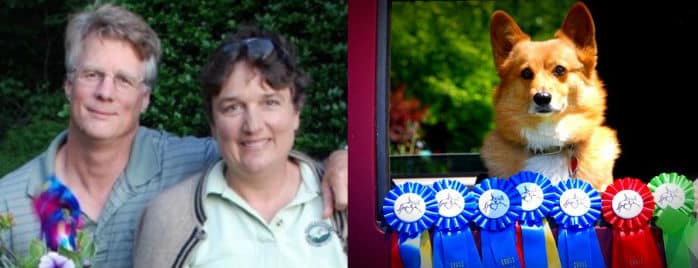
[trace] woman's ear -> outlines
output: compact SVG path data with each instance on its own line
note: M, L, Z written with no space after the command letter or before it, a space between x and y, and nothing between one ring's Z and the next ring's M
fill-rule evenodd
M215 130L214 123L211 121L209 124L211 137L215 140L217 141L218 139L217 134Z
M294 118L293 121L294 119L293 125L294 123L294 132L297 134L300 126L300 115L301 111L297 109L293 109L295 110Z

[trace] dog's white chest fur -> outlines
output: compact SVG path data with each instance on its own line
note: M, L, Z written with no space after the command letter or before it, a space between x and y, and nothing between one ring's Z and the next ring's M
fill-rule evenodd
M544 122L540 124L535 128L531 129L526 128L521 130L521 135L527 142L527 149L534 152L542 152L551 147L564 147L566 142L569 137L569 133L562 128L557 124ZM534 155L527 159L524 165L524 169L540 173L549 178L554 186L561 180L569 178L570 164L570 158L565 152L559 153Z
M526 170L540 173L549 178L553 185L557 185L561 180L566 179L570 176L570 158L565 153L559 153L555 154L551 154L535 155L526 160L524 164L524 170Z
M569 137L569 133L562 128L559 123L552 123L544 122L539 124L536 128L523 128L521 131L521 135L527 142L528 149L535 151L543 151L547 148L559 146L558 147L564 146Z

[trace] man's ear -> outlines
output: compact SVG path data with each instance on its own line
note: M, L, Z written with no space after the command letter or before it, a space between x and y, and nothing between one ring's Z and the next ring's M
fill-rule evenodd
M144 93L141 110L141 113L145 113L148 107L150 102L151 90L149 89Z
M63 84L64 90L65 95L69 102L71 101L72 93L71 94L74 85L73 82L68 79L65 79Z

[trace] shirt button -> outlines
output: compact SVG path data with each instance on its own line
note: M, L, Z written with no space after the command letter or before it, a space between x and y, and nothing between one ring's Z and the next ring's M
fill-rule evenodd
M281 219L277 221L276 224L277 227L281 227L283 223L283 219L282 221Z
M203 230L198 230L197 234L197 238L201 240L205 240L207 237L207 233Z

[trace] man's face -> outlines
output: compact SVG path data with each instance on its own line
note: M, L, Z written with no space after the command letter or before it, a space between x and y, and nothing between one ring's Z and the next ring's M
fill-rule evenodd
M249 174L256 174L274 167L283 167L293 146L295 135L295 131L299 126L299 112L295 109L289 89L273 90L262 78L258 71L251 68L244 62L237 62L218 96L214 97L212 101L212 111L213 119L212 132L219 144L221 154L230 168L239 172Z
M150 92L142 82L144 77L145 69L144 64L131 44L125 41L111 38L101 38L95 35L88 35L83 44L83 49L76 62L76 69L66 82L64 88L70 101L70 130L77 130L87 137L98 140L111 140L124 137L135 132L139 125L139 116L147 107L149 103Z

